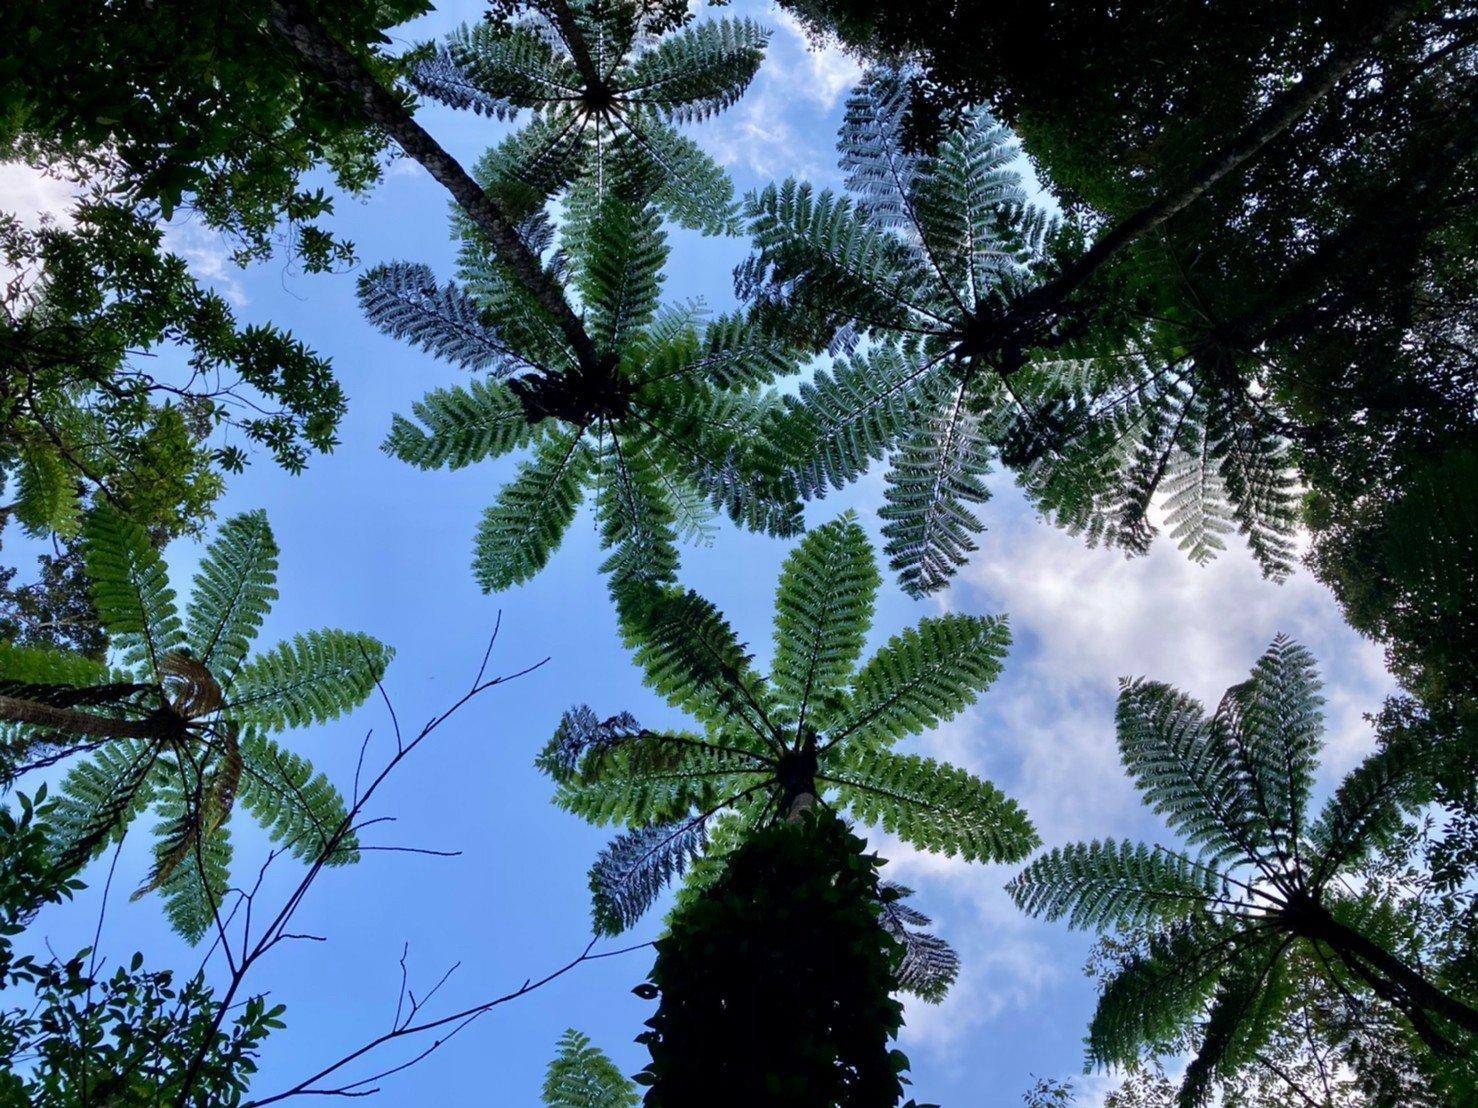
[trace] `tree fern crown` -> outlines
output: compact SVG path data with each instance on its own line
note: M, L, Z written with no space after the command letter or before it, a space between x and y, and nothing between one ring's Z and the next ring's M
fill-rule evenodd
M1210 1103L1218 1082L1234 1086L1237 1069L1253 1059L1281 1023L1292 1018L1298 991L1289 985L1288 962L1301 949L1344 990L1350 972L1361 986L1387 970L1378 960L1363 964L1345 936L1363 929L1383 911L1378 894L1339 879L1367 852L1393 834L1421 797L1423 749L1394 746L1383 749L1349 774L1314 821L1306 815L1322 736L1320 684L1311 657L1303 648L1280 635L1260 658L1247 681L1228 690L1213 713L1169 686L1145 680L1125 680L1118 701L1118 741L1125 767L1148 802L1184 840L1186 847L1095 840L1053 849L1032 862L1007 888L1024 911L1081 928L1135 935L1130 956L1104 986L1089 1038L1089 1059L1099 1064L1133 1064L1143 1051L1199 1025L1201 1049L1187 1071L1179 1102L1186 1106ZM1392 979L1379 985L1401 1005L1410 982Z
M79 751L91 752L64 778L59 810L58 866L75 868L121 838L135 817L152 808L157 815L153 870L137 895L159 889L173 925L188 938L198 940L212 924L229 881L229 818L239 800L281 847L306 860L338 864L354 860L358 850L339 792L303 758L278 744L276 732L329 721L357 706L372 692L392 653L367 635L331 630L309 632L252 657L251 648L274 600L278 550L263 512L246 513L228 520L202 557L183 621L160 554L140 527L105 506L89 514L84 531L86 563L98 616L115 644L121 668L110 670L81 658L44 651L0 649L0 692L22 703L61 710L44 722L8 723L5 743L22 759L42 766Z
M892 750L899 741L935 726L970 705L997 676L1010 639L1003 619L958 615L925 619L860 664L880 578L865 532L850 514L810 532L785 562L777 594L774 660L770 675L762 676L720 612L696 593L653 585L627 602L628 637L649 683L675 705L695 715L702 729L691 733L648 731L626 712L603 720L585 706L569 712L537 763L555 782L557 804L591 821L625 828L601 855L591 873L597 931L616 932L635 923L669 881L688 872L701 885L750 829L789 815L811 797L881 827L918 847L983 862L1023 858L1037 840L1022 809L987 782L938 761ZM899 893L886 904L885 921L910 954L900 983L936 1000L952 980L957 962L946 944L913 928L928 921L897 901Z

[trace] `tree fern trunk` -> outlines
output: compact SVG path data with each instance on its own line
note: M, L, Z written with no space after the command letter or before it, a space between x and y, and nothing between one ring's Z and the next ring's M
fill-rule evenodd
M1478 1035L1478 1010L1445 992L1403 961L1360 933L1334 919L1326 910L1319 908L1298 926L1309 938L1327 943L1343 955L1357 959L1402 993L1410 1002L1451 1022L1471 1034Z

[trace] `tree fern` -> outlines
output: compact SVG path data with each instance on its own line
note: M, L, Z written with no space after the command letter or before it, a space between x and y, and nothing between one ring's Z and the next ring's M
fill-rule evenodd
M1289 1017L1289 1001L1302 988L1291 972L1295 955L1303 972L1323 972L1339 990L1368 989L1398 1012L1430 1049L1445 1054L1478 1033L1478 1013L1453 985L1431 980L1407 961L1396 931L1377 922L1397 909L1381 888L1341 879L1366 849L1387 839L1426 794L1420 771L1430 753L1420 739L1391 745L1349 774L1313 825L1305 819L1322 731L1318 678L1308 653L1280 635L1259 660L1247 681L1228 690L1215 714L1167 686L1139 680L1122 684L1118 720L1120 750L1129 773L1146 798L1198 853L1120 842L1088 842L1060 847L1036 859L1007 888L1023 910L1079 928L1125 931L1136 938L1131 955L1105 982L1089 1034L1089 1059L1101 1065L1133 1065L1145 1050L1160 1051L1202 1020L1198 1054L1188 1066L1178 1102L1186 1108L1212 1103L1218 1086L1235 1089L1238 1076Z
M430 51L415 64L412 79L418 90L449 105L504 119L532 109L534 121L503 143L493 187L502 191L534 181L536 190L551 194L581 179L604 184L632 174L646 179L658 206L679 223L712 234L733 227L731 188L726 176L697 146L674 130L672 124L706 119L737 102L758 69L769 34L748 20L706 21L667 36L648 48L649 13L641 7L613 7L577 0L567 6L568 20L537 10L514 22L484 23L455 32L441 49Z
M111 669L90 660L10 647L0 648L0 718L12 725L46 721L45 738L58 752L41 764L85 750L89 753L67 772L57 804L56 867L69 873L122 837L133 820L151 807L158 813L153 868L138 895L158 891L174 927L194 942L210 930L229 885L229 821L239 799L274 841L304 860L334 864L357 859L357 841L346 826L347 805L326 778L271 737L282 730L327 722L354 708L371 694L392 653L367 635L331 630L307 632L254 656L247 656L276 594L277 547L263 513L247 513L228 520L202 559L182 624L161 557L138 528L104 508L90 515L84 531L85 554L100 618L121 653L122 669Z
M1211 341L1173 342L1183 327L1082 322L1074 305L1035 308L1034 295L1072 247L1047 214L1032 206L1012 165L1019 155L1009 133L983 111L968 115L926 150L911 150L903 134L910 89L906 75L881 67L870 72L848 102L838 144L848 197L790 180L749 195L745 208L757 252L738 270L739 288L761 314L816 350L850 354L864 340L871 359L904 363L865 375L863 390L818 374L817 386L797 398L790 429L813 433L781 435L808 497L855 479L872 463L889 456L889 558L907 592L917 595L943 588L974 548L987 468L998 455L1017 475L1043 514L1076 535L1142 554L1156 535L1151 504L1164 504L1173 539L1199 561L1212 557L1235 528L1269 576L1279 579L1290 569L1297 502L1288 450L1263 402L1239 384L1231 388L1221 362L1230 355Z
M549 1108L636 1108L638 1097L636 1088L603 1052L593 1046L587 1036L571 1029L563 1034L557 1046L557 1054L548 1067L542 1092L543 1102Z
M785 562L777 594L772 674L764 679L723 615L700 595L674 587L649 587L632 597L625 627L637 661L652 688L705 725L699 734L649 733L626 712L603 720L584 706L568 713L536 764L555 781L555 803L594 823L626 826L595 864L591 876L597 930L629 928L671 880L689 871L700 886L715 880L727 856L761 826L797 815L820 800L928 849L992 862L1024 857L1037 839L1023 812L991 785L955 767L889 750L897 741L930 728L966 707L996 676L1008 639L1003 621L956 615L927 621L897 637L858 668L880 577L862 527L849 515L810 532ZM905 955L899 984L937 1000L957 973L957 959L941 939L912 930L928 920L894 904L896 895L883 903Z
M596 492L613 587L635 578L664 580L675 563L677 538L702 534L707 520L698 500L752 528L790 534L799 528L799 505L784 460L769 448L763 433L779 401L757 390L793 363L793 344L741 317L723 316L709 322L692 306L660 306L661 273L668 250L654 211L642 198L611 190L587 212L572 213L560 230L559 264L578 293L595 360L583 359L567 342L543 307L482 246L470 241L463 253L463 292L443 292L447 302L473 301L496 324L499 340L525 368L505 384L493 380L431 393L413 409L413 419L396 416L384 449L417 466L457 468L531 443L534 453L485 514L476 543L474 573L485 590L499 590L527 581L549 562L587 493ZM440 321L387 315L371 303L371 319L400 335L434 350L445 339ZM643 532L643 542L625 543L622 520Z

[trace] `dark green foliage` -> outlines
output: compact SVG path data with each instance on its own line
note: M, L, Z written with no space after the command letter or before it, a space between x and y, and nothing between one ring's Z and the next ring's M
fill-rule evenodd
M729 858L721 876L673 917L669 933L659 941L650 980L661 1000L642 1037L653 1058L636 1080L649 1087L644 1102L650 1108L708 1103L718 1089L735 1103L816 1108L891 1108L901 1098L906 1059L888 1046L902 1024L902 1006L890 993L903 950L879 923L878 859L836 817L827 814L757 829Z
M0 808L0 854L7 862L0 870L0 992L15 990L17 1004L0 1010L0 1103L55 1108L87 1103L142 1107L176 1102L196 1108L240 1104L255 1069L264 1038L281 1027L282 1006L268 1006L263 996L249 996L224 1020L219 1001L201 973L180 984L171 972L145 970L141 954L106 974L87 948L67 960L18 955L11 944L43 905L67 902L83 885L54 868L53 845L60 832L54 803L46 801L44 786L33 798L19 796L18 812Z
M273 37L267 0L220 6L168 1L161 3L111 3L97 7L83 23L66 4L7 5L0 29L0 142L41 160L77 160L84 176L99 175L127 204L168 217L185 205L208 225L235 238L244 257L269 255L285 220L293 226L293 251L308 269L323 268L345 259L348 248L316 222L332 210L329 197L302 179L323 166L343 190L358 192L377 179L383 139L342 92L304 74L296 56ZM382 75L394 72L380 51L384 31L427 8L418 0L312 6L337 40Z
M1370 855L1399 843L1409 815L1430 796L1429 774L1441 751L1430 735L1414 729L1395 736L1346 777L1316 820L1306 816L1322 734L1318 680L1308 653L1280 637L1260 659L1247 682L1230 688L1210 718L1192 699L1160 683L1125 681L1117 721L1124 765L1147 800L1197 853L1125 843L1096 842L1059 847L1038 858L1007 887L1018 905L1032 914L1069 921L1071 926L1134 935L1131 952L1105 980L1089 1036L1089 1059L1100 1065L1134 1065L1143 1052L1165 1052L1194 1032L1198 1048L1178 1093L1182 1108L1212 1103L1218 1087L1235 1087L1239 1075L1293 1019L1311 976L1343 994L1362 993L1361 1003L1388 1004L1412 1042L1420 1042L1456 1093L1478 1078L1458 1062L1478 1031L1473 983L1462 969L1466 955L1419 960L1424 940L1402 917L1409 884L1360 880Z
M542 1092L543 1102L549 1108L635 1108L638 1099L635 1087L603 1052L592 1045L589 1038L571 1028L565 1032L558 1044L558 1052L548 1068Z
M80 550L75 543L66 543L58 553L38 555L36 580L19 585L13 584L18 571L15 567L0 567L0 640L26 646L47 646L92 657L101 657L107 649L107 638L99 624L89 596Z
M86 203L75 210L72 227L26 230L10 216L0 217L0 256L22 275L7 292L0 334L10 371L0 389L0 472L14 482L14 518L30 533L74 536L88 498L105 498L166 538L198 528L221 489L220 470L239 470L248 457L240 445L222 445L213 433L226 428L268 451L291 472L303 469L312 452L332 449L346 402L328 364L287 333L270 326L241 326L226 301L194 280L182 259L162 251L160 230L152 221L115 203ZM188 373L178 377L146 367L140 356L176 344L188 350Z
M926 619L884 645L870 660L858 667L880 579L866 536L854 518L847 516L810 532L785 563L777 593L773 673L763 678L722 614L702 596L672 588L631 588L625 607L628 637L650 684L704 725L699 735L647 731L627 712L602 721L588 706L569 711L536 764L556 782L555 803L595 823L625 826L590 871L596 931L614 934L634 924L671 880L690 872L688 903L722 871L723 860L751 835L818 800L883 828L921 848L980 861L1021 859L1038 840L1020 807L988 783L950 765L889 749L963 711L995 679L1009 638L1002 620L959 615ZM891 891L884 914L890 931L909 951L897 984L937 1001L955 976L958 961L943 941L909 930L928 922Z
M90 753L67 774L55 813L54 863L60 872L71 873L124 834L133 819L152 807L158 815L153 871L136 895L159 889L175 928L194 941L210 928L228 884L230 814L239 799L277 843L304 860L340 864L358 859L357 844L339 792L303 758L280 747L271 736L277 731L329 721L358 705L372 692L392 653L368 636L338 631L311 631L249 659L249 649L274 598L277 548L262 512L230 519L203 558L183 622L161 556L138 525L104 508L87 518L83 542L94 606L124 668L112 671L82 656L8 646L0 647L0 695L7 696L2 750L17 773Z

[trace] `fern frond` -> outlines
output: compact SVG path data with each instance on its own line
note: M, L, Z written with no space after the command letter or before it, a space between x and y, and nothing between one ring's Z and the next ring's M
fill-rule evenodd
M81 654L40 646L24 647L0 640L0 684L13 686L28 685L45 685L78 688L106 683L110 675L107 665Z
M758 254L745 270L740 292L787 315L795 331L824 346L848 323L879 330L922 328L938 323L926 307L932 284L922 262L885 228L875 226L847 199L825 190L818 194L808 185L791 179L778 186L772 184L746 198L745 212Z
M1204 848L1217 860L1256 858L1257 822L1227 746L1225 734L1209 724L1199 703L1163 684L1138 680L1122 682L1117 711L1117 733L1122 762L1149 804L1191 844Z
M446 47L438 46L427 57L419 59L408 68L407 80L418 92L452 108L466 110L497 120L508 120L517 114L518 107L506 99L492 95L460 67Z
M588 705L580 705L564 713L553 737L535 761L536 766L558 783L569 781L578 773L586 777L593 777L596 767L591 762L599 762L610 748L640 736L644 732L635 717L625 711L602 721Z
M911 199L921 241L930 260L964 305L974 311L1002 295L1044 255L1043 239L1053 222L1030 204L1018 174L1009 167L1020 153L1010 131L981 109L946 136L930 163L928 174L916 185Z
M648 182L650 201L677 224L704 234L735 234L738 230L738 210L733 198L732 181L722 167L695 142L653 117L634 113L625 118L624 141L617 148L618 155L626 160L628 171Z
M82 523L82 508L77 479L74 470L50 443L32 442L21 446L16 474L16 494L11 510L26 533L38 537L53 533L65 538L76 534Z
M917 234L918 226L913 209L913 189L926 159L908 150L903 139L904 122L911 96L909 87L896 71L881 66L870 69L847 99L838 141L839 161L849 191L855 196L857 205L878 227L908 227Z
M934 934L915 929L930 926L931 919L904 902L912 894L912 890L892 882L884 882L881 887L883 898L880 922L887 933L903 947L903 956L895 973L898 989L913 994L930 1003L941 1003L957 978L960 967L959 955L948 942Z
M1293 536L1299 520L1298 501L1287 446L1247 402L1234 405L1213 405L1206 432L1215 444L1222 484L1232 505L1232 516L1266 576L1280 581L1292 571L1295 554Z
M503 488L494 504L486 510L477 534L473 573L485 592L499 591L528 580L544 567L559 545L578 508L592 463L591 453L583 443L581 431L553 435L540 442L532 459L522 464L515 479Z
M388 335L406 341L463 368L504 375L531 364L516 354L489 323L481 308L466 293L452 283L439 287L429 267L416 263L398 262L378 265L363 273L358 284L359 303L368 321Z
M316 630L295 636L242 665L228 692L221 716L248 729L248 734L270 732L329 721L354 709L370 695L392 658L393 650L367 635L336 630Z
M323 773L315 773L308 760L286 749L266 736L250 735L241 744L243 767L239 800L265 830L272 841L307 863L322 861L331 866L359 861L358 839L352 830L346 830L330 851L330 845L349 815L344 799Z
M776 646L771 679L781 700L796 710L799 727L804 727L814 701L824 706L848 681L860 655L871 622L876 594L881 580L867 536L851 512L809 533L785 560L777 592L774 635Z
M1026 856L1040 841L1022 808L988 782L947 764L913 755L900 755L880 750L854 750L848 753L823 755L820 777L837 787L838 804L846 805L859 821L876 824L921 849L964 857L968 861L1016 861Z
M1310 861L1312 882L1321 888L1341 868L1387 842L1402 828L1407 818L1426 798L1433 751L1422 739L1408 735L1370 755L1344 777L1307 835L1315 856Z
M1313 658L1304 648L1280 634L1258 661L1249 680L1228 690L1214 717L1213 726L1223 729L1264 824L1268 839L1282 838L1285 854L1293 854L1302 831L1301 822L1311 792L1323 731L1321 688Z
M547 1108L636 1108L638 1101L636 1088L604 1053L592 1045L590 1038L570 1028L559 1039L556 1057L549 1063L542 1091L543 1102Z
M590 230L582 239L578 253L575 285L587 313L587 326L594 341L607 351L619 351L630 341L630 337L653 321L661 291L661 272L667 256L665 237L655 211L607 195L594 215Z
M1232 1081L1243 1067L1253 1062L1270 1039L1286 1007L1292 991L1282 945L1271 949L1255 947L1222 977L1201 1032L1199 1049L1188 1065L1177 1098L1178 1108L1205 1108L1215 1102L1215 1083Z
M798 490L807 498L821 498L829 488L841 488L860 477L872 463L886 455L909 428L917 425L916 410L938 368L939 358L930 354L922 343L878 343L858 354L836 360L831 370L818 370L812 381L801 385L795 397L786 397L784 413L772 434L791 458Z
M645 733L606 748L581 764L579 772L556 783L555 804L598 825L621 824L632 826L674 823L692 815L695 810L708 810L725 797L742 792L764 768L753 757L704 745L696 736Z
M1187 1031L1215 991L1225 971L1237 961L1244 946L1256 941L1227 926L1183 924L1149 934L1144 949L1134 953L1117 973L1104 984L1088 1033L1088 1058L1095 1066L1134 1065L1143 1048L1169 1042Z
M229 886L232 849L228 828L223 824L204 826L198 800L186 787L195 788L193 780L180 781L171 774L157 799L162 821L155 827L154 865L148 882L133 894L135 900L156 889L161 893L166 915L176 932L193 944L199 942L214 926L217 919L225 917L220 908Z
M447 53L465 77L486 95L521 108L541 108L572 97L580 91L581 83L572 63L556 53L548 39L527 26L480 22L470 27L464 26L453 32L446 44Z
M253 511L228 519L207 549L196 573L186 615L189 647L194 658L206 665L221 687L227 687L248 652L272 603L277 599L276 578L278 549L264 511Z
M671 824L658 824L636 828L619 834L601 852L590 871L593 927L596 934L617 935L635 924L670 882L682 876L692 860L703 852L707 844L706 819L698 818Z
M1217 902L1221 875L1214 868L1158 848L1126 841L1096 841L1056 848L1036 859L1006 886L1015 904L1029 915L1055 920L1066 918L1073 929L1105 930L1174 922L1199 913Z
M983 479L988 472L992 452L983 430L981 418L968 408L965 385L953 383L942 410L924 413L900 445L889 467L884 507L880 510L890 567L899 572L904 591L916 598L944 587L977 547L972 537L984 528L968 506L982 503L990 496Z
M647 683L674 705L717 727L731 720L740 721L764 741L775 735L765 710L766 691L750 666L751 657L738 640L728 622L711 602L691 591L668 590L652 596L627 632L634 650L634 660L644 671Z
M1004 618L955 614L927 618L891 639L861 669L853 682L851 703L832 730L833 741L845 740L855 748L881 748L938 725L968 706L995 680L1010 642L1010 631Z
M434 390L412 406L412 413L421 426L402 416L394 415L390 431L381 447L385 452L420 469L458 469L482 460L497 457L528 444L538 432L515 393L500 381L475 381L470 386Z
M185 637L163 559L141 526L104 504L88 514L84 529L84 560L94 606L100 621L127 666L146 665L148 676L160 680L164 655L183 649Z
M639 438L612 433L601 456L597 511L603 547L613 551L600 568L608 577L620 611L632 589L644 596L647 590L672 586L676 581L678 557L675 546L674 512L664 489L663 474Z
M153 772L159 754L153 745L139 740L119 739L106 742L89 759L73 767L63 780L54 813L56 869L70 874L121 837L131 821L151 803L157 790Z
M650 106L674 122L685 123L705 120L738 102L759 69L771 34L750 19L701 21L667 37L635 61L630 78L623 85L623 99Z

